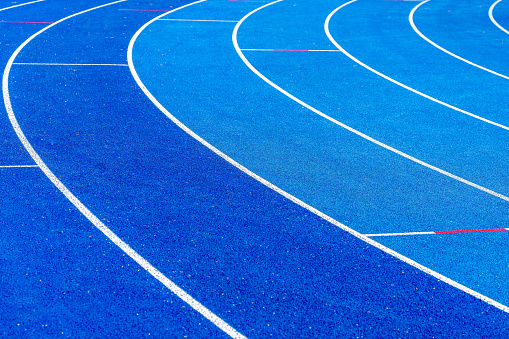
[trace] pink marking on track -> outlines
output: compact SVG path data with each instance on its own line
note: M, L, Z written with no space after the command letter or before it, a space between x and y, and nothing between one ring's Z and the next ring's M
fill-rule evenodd
M31 24L50 24L54 22L32 22L16 21L7 21L1 20L0 23L14 23Z
M160 10L144 9L119 9L117 10L128 11L152 11L163 12L167 12L170 10Z
M435 234L458 233L462 233L481 232L489 232L502 231L506 231L509 229L503 228L497 228L495 229L485 229L467 230L462 230L444 231L434 231Z
M269 1L253 0L229 0L227 1L234 2L253 2L268 3L273 1Z

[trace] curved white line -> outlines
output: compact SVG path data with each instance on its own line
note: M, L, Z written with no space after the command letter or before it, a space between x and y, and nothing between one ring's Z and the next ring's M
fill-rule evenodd
M132 56L134 45L139 35L152 23L169 14L189 6L191 6L208 0L199 0L164 13L154 18L142 26L134 35L131 39L128 47L127 56L129 68L133 77L141 89L156 106L173 120L175 121L173 117L163 108L151 94L141 81L134 67L133 58ZM240 333L205 307L171 282L172 286L167 286L184 301L227 334L233 338L241 339L246 337Z
M507 34L509 34L509 31L500 25L495 19L493 15L493 11L496 5L502 1L503 0L498 0L492 4L489 10L489 16L491 21L501 30Z
M325 22L325 31L330 41L344 54L353 61L374 73L387 80L395 84L408 90L425 98L464 114L474 118L490 124L504 129L509 131L509 127L495 122L479 116L446 103L439 100L416 90L393 79L379 72L365 64L350 54L337 43L331 35L328 28L330 19L337 11L346 6L358 0L352 0L340 6L330 13Z
M509 80L509 76L504 75L474 63L455 54L449 51L432 41L419 31L414 22L413 17L416 10L422 5L430 1L431 0L425 0L414 7L410 13L409 18L409 22L413 29L419 36L432 45L437 48L453 57L458 59L466 63L483 70L498 76Z
M40 34L52 27L68 19L96 9L126 1L127 0L120 0L76 13L57 21L34 34L18 47L8 62L3 75L2 86L4 102L10 121L18 137L30 155L48 178L82 214L116 245L150 274L164 285L190 306L199 312L232 337L241 339L245 337L236 331L184 291L161 272L153 266L126 243L123 241L102 222L75 196L71 192L53 173L47 166L34 149L22 131L12 109L8 86L9 75L13 62L22 49L31 41Z
M191 131L168 112L150 95L152 101L168 116L182 128L196 139L227 161L255 179L297 204L336 226L371 245L434 277L471 295L503 311L509 313L509 307L502 304L448 278L443 275L428 268L410 259L352 229L302 201L267 181L236 162L221 152ZM441 173L445 174L446 172L433 167L379 142L335 120L300 100L273 83L252 66L243 54L237 42L237 35L239 28L248 17L259 10L284 0L279 0L258 8L252 11L242 18L235 27L232 36L233 45L239 56L252 71L271 86L291 99L330 121L374 143L432 169L437 170ZM505 200L509 199L504 196Z
M238 54L245 64L257 75L267 83L274 88L289 98L324 118L345 129L373 143L412 161L439 173L487 193L509 202L509 197L506 196L462 178L444 170L420 160L394 148L375 139L327 115L315 108L297 98L274 83L267 78L251 65L240 49L237 42L237 31L243 21L242 19L235 27L232 38L234 46ZM278 2L283 0L281 0L268 4L269 5Z
M18 7L27 5L40 2L44 1L46 0L35 0L37 1L33 1L12 6L4 8L1 8L0 11L2 11Z

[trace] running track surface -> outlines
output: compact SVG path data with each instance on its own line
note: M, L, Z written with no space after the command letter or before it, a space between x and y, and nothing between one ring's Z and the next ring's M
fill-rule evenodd
M506 337L509 323L508 177L509 1L356 1L294 0L276 1L97 1L46 0L22 3L4 2L0 9L2 82L5 112L0 118L0 186L2 199L0 239L0 334L6 337L219 337L464 338Z

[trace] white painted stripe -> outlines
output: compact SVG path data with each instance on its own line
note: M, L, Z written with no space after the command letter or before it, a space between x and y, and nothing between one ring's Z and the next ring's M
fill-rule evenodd
M40 2L44 1L46 0L35 0L37 1L33 1L12 6L4 8L1 8L0 11L2 11L18 7L27 5Z
M286 49L240 49L243 51L266 51L273 52L288 51L307 52L341 52L338 50L304 50Z
M236 331L197 301L164 275L123 241L103 223L75 196L66 187L50 170L34 149L22 131L13 112L9 94L8 83L9 75L11 67L16 57L25 46L36 37L48 29L68 19L87 12L107 6L126 1L127 0L122 0L96 7L71 15L52 24L39 31L26 40L23 44L19 46L9 60L4 72L2 82L2 86L4 101L10 121L18 137L31 156L44 173L51 181L81 213L92 223L116 245L150 274L164 285L190 306L199 312L218 326L224 331L234 338L246 338ZM180 8L186 7L193 4L189 4Z
M501 30L507 34L509 34L509 31L500 25L495 19L493 15L493 11L496 5L502 1L503 0L498 0L492 4L489 10L489 16L491 21Z
M328 28L330 19L337 11L346 6L358 0L352 0L340 6L330 13L325 22L325 31L330 41L342 52L353 61L374 73L387 80L395 84L408 90L425 98L464 114L479 120L487 123L504 129L509 131L509 127L495 122L466 111L452 105L448 104L430 96L416 90L393 79L370 67L359 60L350 54L337 43L331 35Z
M358 232L339 222L281 189L255 174L222 153L186 127L175 118L154 99L152 101L168 116L183 129L192 136L220 156L244 172L297 204L340 228L356 237L377 248L428 274L477 298L499 309L509 313L509 307L502 304L469 288L458 283L406 257ZM241 19L234 29L232 36L232 40L237 53L247 66L256 74L267 83L291 99L321 116L364 138L399 154L401 153L331 118L288 93L265 77L249 63L239 48L237 40L237 32L242 23L250 16L256 12L266 7L282 1L278 0L253 10ZM410 157L412 159L418 160Z
M164 19L159 19L159 21L181 21L188 22L186 21L193 22L215 22L232 23L236 23L239 21L225 20L210 20L192 19L166 19L162 18Z
M406 233L390 233L372 234L364 234L364 236L368 237L372 237L391 236L396 236L415 235L434 235L437 233L431 232L408 232Z
M53 66L119 66L128 67L128 65L126 64L84 64L64 63L12 63L15 65L34 65Z
M479 65L461 57L449 51L432 41L419 31L414 22L413 17L416 10L422 5L430 1L431 0L425 0L414 7L410 13L409 18L409 22L413 29L419 36L432 45L442 51L450 55L455 58L473 66L493 74L506 79L509 79L509 76L504 75Z
M236 36L237 34L238 28L242 22L242 19L237 25L234 31L233 40L234 47L240 57L249 68L263 80L274 88L294 101L307 108L317 114L339 126L367 140L380 146L405 158L444 175L482 191L509 202L509 197L506 196L484 187L474 183L434 166L409 155L377 140L347 125L346 125L331 117L302 101L275 84L253 67L244 55L238 45Z
M0 168L36 168L40 166L37 165L8 165L4 166L0 166Z
M172 282L165 278L164 284L176 294L185 302L189 304L194 309L231 337L240 339L246 337L209 310L203 305L197 301ZM207 0L199 0L162 14L156 17L145 24L137 31L130 41L127 54L129 68L133 77L139 86L152 102L166 114L167 113L151 94L141 81L135 69L132 56L134 44L139 36L149 25L167 15L183 8L206 1Z

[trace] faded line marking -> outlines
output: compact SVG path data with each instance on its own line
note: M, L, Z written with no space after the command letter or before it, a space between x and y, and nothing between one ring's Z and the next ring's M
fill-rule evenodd
M388 233L370 234L364 234L364 236L369 237L373 237L392 236L398 236L417 235L429 235L436 234L433 232L407 232L405 233Z
M8 21L0 20L0 23L8 23L25 24L50 24L55 22L33 22L17 21Z
M12 63L15 65L35 65L54 66L119 66L128 67L128 65L126 64L83 64L63 63Z
M467 233L486 232L493 232L502 231L506 231L509 229L503 228L498 228L494 229L481 229L465 230L461 230L441 231L434 231L435 234L439 234L456 233Z
M3 166L0 166L0 168L37 168L40 166L36 165L7 165Z
M232 23L236 23L239 21L227 20L215 20L211 19L207 20L203 19L166 19L162 18L164 19L159 19L159 21L173 21L192 22L217 22Z
M317 50L297 49L250 49L244 48L240 50L243 51L259 51L274 52L272 51L279 52L286 52L284 51L293 52L341 52L338 50Z
M159 10L143 9L119 9L117 10L126 11L145 11L162 12L167 12L171 10ZM124 0L126 1L128 0Z
M437 231L425 232L412 232L394 233L390 233L368 234L364 234L364 236L371 237L395 236L400 236L423 235L428 235L443 234L466 233L489 232L508 231L509 229L505 228L497 228L493 229L482 229L460 230Z

